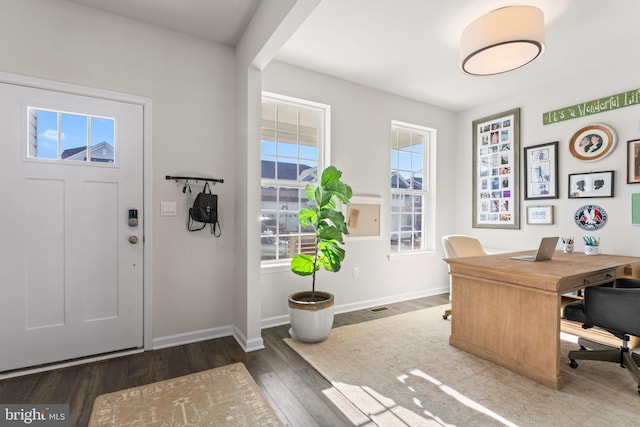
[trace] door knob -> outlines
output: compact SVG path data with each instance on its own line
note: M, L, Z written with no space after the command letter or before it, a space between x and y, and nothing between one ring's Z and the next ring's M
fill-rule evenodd
M129 243L134 244L135 244L139 241L138 236L134 235L130 235L128 239Z

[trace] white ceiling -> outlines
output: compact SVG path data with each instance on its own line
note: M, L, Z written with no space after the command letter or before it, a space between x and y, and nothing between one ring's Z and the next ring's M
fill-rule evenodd
M235 47L262 0L70 0L70 1L137 20L156 25L228 46Z
M505 97L528 88L544 88L555 81L607 65L614 67L626 67L630 57L638 55L640 0L527 0L526 4L537 6L545 12L546 50L540 58L524 68L502 75L486 77L466 76L459 71L457 46L462 29L474 19L499 7L524 3L513 0L323 0L278 54L276 59L330 75L457 111ZM259 5L261 0L70 0L82 4L168 28L230 46L235 46Z

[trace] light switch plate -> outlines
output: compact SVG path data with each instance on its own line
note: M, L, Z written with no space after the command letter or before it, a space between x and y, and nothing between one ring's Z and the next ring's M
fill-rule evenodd
M177 205L175 201L162 201L161 204L161 216L176 216L177 214Z

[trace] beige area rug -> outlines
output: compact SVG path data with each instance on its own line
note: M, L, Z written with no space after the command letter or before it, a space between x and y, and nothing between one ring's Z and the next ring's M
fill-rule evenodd
M315 344L297 343L287 337L286 342L328 380L334 387L324 392L340 407L352 408L343 411L357 425L404 426L563 426L640 426L640 397L632 377L615 363L580 361L577 369L571 369L565 356L569 350L577 348L577 344L562 341L562 372L564 383L562 390L555 390L449 345L450 321L441 319L445 305L334 329L326 341Z
M164 427L175 426L187 427L222 426L283 426L242 362L233 364L172 379L98 396L94 402L89 427L123 426L160 426Z

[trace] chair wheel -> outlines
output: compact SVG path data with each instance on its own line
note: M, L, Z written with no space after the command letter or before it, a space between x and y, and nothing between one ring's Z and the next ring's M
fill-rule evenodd
M448 319L448 315L444 314L443 313L442 317L445 321L446 320Z
M574 369L575 369L579 366L577 362L573 359L570 359L570 361L569 366Z

